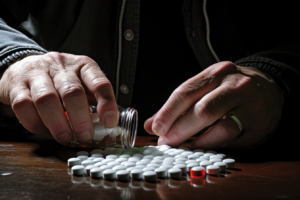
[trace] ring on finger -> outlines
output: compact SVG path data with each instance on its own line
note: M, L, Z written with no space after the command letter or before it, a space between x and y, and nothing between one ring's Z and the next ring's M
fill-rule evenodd
M236 116L227 114L228 115L224 115L223 118L224 119L230 118L231 119L236 123L238 127L242 134L244 131L244 127L242 123Z

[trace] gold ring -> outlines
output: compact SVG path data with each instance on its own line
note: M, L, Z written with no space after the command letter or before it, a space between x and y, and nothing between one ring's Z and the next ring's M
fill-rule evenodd
M244 127L240 120L235 116L233 115L224 115L223 118L224 119L230 118L231 119L237 124L241 132L242 134L244 130Z

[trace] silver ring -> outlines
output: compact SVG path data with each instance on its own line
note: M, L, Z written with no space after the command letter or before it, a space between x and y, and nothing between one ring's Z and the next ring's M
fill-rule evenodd
M244 127L240 120L235 116L233 115L224 115L223 118L224 119L230 118L231 119L237 124L241 132L242 134L244 130Z

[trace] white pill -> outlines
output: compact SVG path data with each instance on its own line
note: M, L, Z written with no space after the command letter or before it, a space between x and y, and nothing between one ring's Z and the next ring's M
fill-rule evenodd
M79 151L78 153L77 151L77 156L86 155L84 156L89 156L89 152L85 151Z
M151 166L143 168L143 171L154 171L156 169L154 167Z
M148 166L145 165L137 165L134 167L142 169Z
M192 168L198 166L199 166L199 164L194 162L195 163L191 163L187 164L186 168L186 172L189 173L191 169Z
M137 162L141 160L140 158L134 157L130 157L128 160L128 161L136 163Z
M139 180L143 179L143 175L144 171L141 169L132 169L130 172L132 179L137 180Z
M200 162L205 161L209 161L206 157L202 157L195 160L200 163Z
M185 161L189 160L185 157L178 157L180 158L176 158L175 161Z
M131 158L131 156L127 154L123 154L118 158L127 158L127 160L130 156Z
M143 155L149 155L151 154L156 150L152 148L148 148L144 150Z
M109 180L115 179L116 177L116 171L112 169L107 169L103 171L103 175L104 179Z
M208 150L204 152L206 153L210 153L217 154L217 152L213 150Z
M100 167L105 165L107 164L100 162L98 162L93 165L100 168Z
M160 165L164 162L161 160L152 160L150 163L158 164Z
M90 152L91 156L93 153L100 153L100 154L104 151L100 149L94 149Z
M188 152L186 151L180 154L187 157L189 155L193 154L193 152Z
M103 176L103 169L97 168L93 168L90 170L90 174L88 174L92 177L90 178L102 178Z
M145 161L149 163L153 160L151 159L143 159L139 161Z
M159 164L151 163L146 166L148 167L152 167L157 168L161 166Z
M209 161L202 161L201 163L200 161L200 166L205 168L209 165L212 165L213 163Z
M210 158L210 156L215 155L214 153L206 153L203 155Z
M199 158L200 158L200 156L193 154L192 154L188 156L188 160L195 160Z
M85 167L89 165L94 165L95 163L94 164L93 160L84 160L84 162L83 160L81 164Z
M193 152L204 152L204 150L202 149L197 149L193 150Z
M221 162L224 162L226 164L226 168L233 168L235 165L235 160L233 159L228 158L230 159L225 159Z
M163 160L166 161L168 161L169 160L173 162L176 160L172 157L167 157Z
M160 167L163 167L167 169L173 168L173 165L164 164Z
M101 162L105 159L103 158L94 158L93 161L94 163Z
M112 167L120 165L120 163L113 161L108 163L107 164L107 165L112 166Z
M181 164L185 164L186 161L180 160L176 161L172 164L174 165Z
M206 168L206 173L210 175L218 175L219 173L219 166L215 165L208 165Z
M200 158L205 158L203 159L209 160L210 158L210 156L200 156Z
M102 163L108 164L107 163L115 161L113 160L115 159L108 158L104 160L102 160Z
M173 165L174 162L169 160L167 161L165 161L161 164L164 165Z
M199 157L204 155L204 153L202 152L196 152L192 155L198 155Z
M223 156L223 158L227 155L220 153L216 154L218 156Z
M124 161L126 162L122 162L121 165L126 166L126 164L131 164L136 165L136 163L128 161Z
M145 171L143 174L143 176L145 181L154 182L156 181L156 172L152 171Z
M223 161L219 158L210 158L212 159L208 160L214 164L215 162L219 162Z
M89 176L90 174L90 170L94 168L99 168L97 166L93 165L89 165L85 167L85 174Z
M220 172L222 172L226 171L226 163L222 162L215 162L214 165L219 166L220 170Z
M125 158L119 158L114 161L120 163L127 161L129 159Z
M78 157L81 161L81 162L88 159L88 156L84 155L80 155L82 156L77 156L77 159Z
M108 155L107 154L106 159L109 158L116 160L118 157L119 156L113 155Z
M141 159L145 156L139 153L137 154L135 154L131 157L139 157Z
M157 156L152 159L154 160L162 160L160 161L164 160L164 157L163 156Z
M104 165L99 168L103 170L109 169L112 169L113 166Z
M90 157L86 160L92 160L92 162L95 158L94 157Z
M85 167L82 165L76 165L72 167L71 170L72 174L75 175L83 175L85 171Z
M117 165L119 166L114 166L112 169L116 171L116 172L122 170L126 170L126 167L121 165Z
M168 172L166 168L159 168L155 169L155 170L157 178L164 178L168 176Z
M179 179L181 177L182 171L178 168L172 167L174 168L169 169L168 172L168 176L173 179Z
M223 159L223 156L219 155L214 155L210 156L210 159L219 158L219 159Z
M180 154L186 151L182 149L178 149L174 151L172 152L174 153L178 153Z
M94 153L90 155L92 156L90 157L99 158L103 158L103 154L98 153Z
M75 166L76 165L81 165L81 160L78 158L71 158L69 159L68 160L68 166L71 167Z
M188 160L184 162L186 163L184 164L197 163L199 162L195 160Z
M181 173L186 173L187 167L187 165L183 164L178 164L174 166L174 168L178 168L183 172Z
M126 168L137 166L136 165L136 164L132 162L129 162L124 165Z
M125 181L129 180L129 172L125 170L120 170L116 172L116 176L117 180L121 181Z
M135 165L146 165L150 163L147 161L140 161L135 163L137 164Z
M164 155L164 152L158 151L154 151L154 152L150 154L155 157L157 156L161 156Z
M142 158L144 159L149 159L151 160L155 157L151 155L147 155Z

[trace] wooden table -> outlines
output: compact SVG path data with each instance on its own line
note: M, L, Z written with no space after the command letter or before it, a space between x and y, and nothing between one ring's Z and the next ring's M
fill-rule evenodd
M294 161L244 162L246 160L237 158L236 168L218 177L207 175L205 179L194 179L188 176L183 176L181 180L164 179L158 179L157 183L151 183L143 181L131 181L127 182L99 180L93 179L89 177L77 177L70 174L70 170L67 166L66 160L76 154L77 149L69 148L58 144L52 140L32 135L19 135L15 136L6 134L0 134L0 199L76 199L80 200L89 199L99 199L103 200L108 199L137 199L141 200L152 199L161 199L165 200L197 198L195 199L202 199L300 199L300 161ZM135 146L156 145L156 137L138 137ZM186 142L184 146L189 145Z

